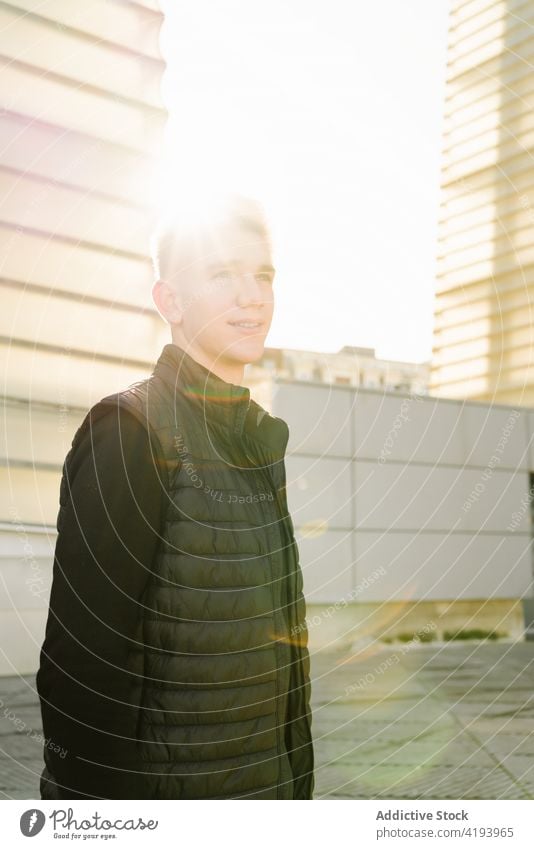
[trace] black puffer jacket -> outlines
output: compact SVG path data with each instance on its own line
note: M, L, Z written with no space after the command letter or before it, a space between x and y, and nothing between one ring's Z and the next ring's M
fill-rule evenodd
M132 798L188 799L239 798L270 799L312 799L314 759L311 729L309 662L302 579L293 525L287 509L284 459L288 438L287 423L269 414L250 398L249 390L223 381L174 344L165 345L151 377L98 402L101 409L119 405L134 414L147 428L162 460L168 500L164 529L140 608L138 631L128 655L128 668L137 683L133 693L138 716L136 737L120 762L101 766L132 776ZM69 495L63 490L61 504Z

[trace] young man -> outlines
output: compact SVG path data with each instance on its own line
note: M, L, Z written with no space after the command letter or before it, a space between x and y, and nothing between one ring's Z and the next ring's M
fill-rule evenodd
M155 246L156 281L152 293L159 312L170 325L173 342L165 345L150 377L93 405L75 436L64 465L49 615L37 679L45 736L55 744L44 749L45 767L41 780L41 798L312 799L314 758L311 730L309 661L301 568L286 498L284 457L288 439L288 424L259 407L242 384L245 365L261 357L273 314L274 300L270 237L260 206L242 196L229 196L209 222L172 222L160 229Z

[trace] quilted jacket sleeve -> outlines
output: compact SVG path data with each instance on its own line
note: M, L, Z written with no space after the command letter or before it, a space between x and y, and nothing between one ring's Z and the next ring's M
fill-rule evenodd
M60 494L60 507L49 613L37 678L45 737L55 745L44 749L45 761L55 780L61 785L61 798L138 798L133 772L105 767L128 763L135 745L137 710L135 693L139 683L129 667L130 652L136 650L141 609L141 598L158 544L163 507L162 490L145 429L128 413L121 413L119 426L117 413L108 412L98 417L94 407L77 433L65 461Z

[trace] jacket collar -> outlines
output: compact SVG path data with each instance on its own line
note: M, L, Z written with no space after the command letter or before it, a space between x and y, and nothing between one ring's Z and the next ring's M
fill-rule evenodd
M287 424L284 420L271 415L250 397L250 391L247 387L227 382L196 360L182 348L174 343L169 343L164 346L153 371L153 375L158 375L174 391L186 397L202 416L230 429L235 436L244 434L262 443L269 453L280 457L284 456L288 440L289 432Z

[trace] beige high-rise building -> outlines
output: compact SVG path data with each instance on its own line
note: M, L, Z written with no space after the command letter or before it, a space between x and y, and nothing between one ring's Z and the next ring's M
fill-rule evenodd
M442 174L442 185L434 339L429 394L452 398L468 398L507 404L534 405L534 314L531 303L534 291L534 4L529 0L451 0Z
M159 89L165 65L158 46L163 17L157 0L72 2L68 0L18 0L0 5L0 52L3 58L0 79L0 356L3 390L3 421L0 466L0 575L4 589L0 603L1 675L34 670L46 622L62 465L74 433L88 409L99 398L142 377L169 333L151 301L152 268L148 257L152 176L167 116Z

